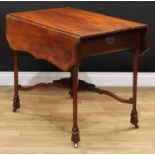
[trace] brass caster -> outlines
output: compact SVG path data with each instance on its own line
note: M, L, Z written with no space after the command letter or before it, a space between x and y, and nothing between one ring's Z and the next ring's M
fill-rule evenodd
M135 125L135 129L138 129L139 127L139 125Z
M78 148L78 143L74 143L74 148Z
M13 107L12 112L17 112L17 110L21 107Z
M13 112L17 112L15 111L18 109L14 108L12 110Z

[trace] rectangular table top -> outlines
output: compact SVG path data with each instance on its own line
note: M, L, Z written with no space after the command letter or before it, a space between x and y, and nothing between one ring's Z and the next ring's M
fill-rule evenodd
M56 29L56 30L64 32L68 34L76 36L81 38L91 36L95 36L104 34L109 33L123 31L133 29L138 29L146 27L146 25L141 23L134 22L113 17L108 16L103 14L87 11L75 8L65 7L61 8L57 8L49 9L34 11L30 11L18 13L14 13L10 14L10 15L22 20L25 20L41 26L44 26L50 28Z
M140 54L144 53L148 49L147 38L147 24L139 23L112 17L98 13L94 13L89 11L73 8L67 7L62 8L55 8L42 10L38 10L15 13L11 13L7 15L6 20L6 36L10 46L13 50L18 52L23 51L29 53L38 59L42 59L48 61L56 66L62 70L66 71L68 70L79 62L86 57L120 51L120 50L133 49L135 46L137 30L139 32L141 40L141 49Z

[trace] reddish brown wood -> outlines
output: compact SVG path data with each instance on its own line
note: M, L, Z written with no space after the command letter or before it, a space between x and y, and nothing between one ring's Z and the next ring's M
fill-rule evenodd
M41 86L46 87L53 87L70 88L69 92L73 99L73 117L72 140L74 144L78 144L80 140L78 124L78 104L77 106L78 91L90 91L108 95L121 102L132 104L131 120L129 121L138 129L138 117L136 103L137 105L137 77L139 56L147 50L148 48L147 36L148 28L146 24L138 23L108 16L101 14L73 8L67 7L63 8L59 8L43 10L18 13L14 13L7 15L7 39L11 48L15 50L14 55L14 63L15 91L13 106L13 112L20 107L18 91L21 90L27 91ZM133 96L129 99L125 99L107 90L101 90L93 85L80 80L78 80L78 71L81 60L86 57L120 51L127 49L134 49L133 64ZM27 52L37 58L46 60L52 63L62 70L65 71L71 71L71 77L68 79L57 80L47 84L42 83L29 87L23 87L18 84L18 62L17 53L22 51Z
M78 76L79 66L77 65L73 67L72 71L73 75L72 73L73 78L72 76L73 89L72 87L73 95L73 122L72 135L71 139L74 144L78 144L78 143L80 140L79 132L78 123L78 107L77 103L78 97Z
M112 34L109 34L107 35L90 38L83 39L81 42L80 47L80 57L83 58L90 56L92 56L97 55L110 53L119 51L129 49L133 49L135 45L134 41L135 39L135 31L129 31L125 32L120 32ZM112 42L108 42L108 38L111 38Z
M27 52L31 54L38 59L43 59L48 61L52 63L61 69L65 71L70 69L76 65L76 51L80 53L79 58L86 57L90 55L94 55L103 53L108 52L112 52L133 47L132 35L136 29L139 29L143 35L141 36L143 37L142 41L146 46L143 45L142 52L146 50L147 46L146 41L147 25L139 23L124 20L100 14L73 8L66 7L64 8L60 8L43 10L39 11L33 11L18 13L14 13L7 15L7 39L12 49L19 51L23 51ZM115 41L112 47L107 45L104 40L105 36L115 36ZM82 48L75 49L79 46Z
M71 35L76 36L81 38L85 38L95 36L97 36L109 33L114 33L122 31L137 29L143 29L147 27L147 25L145 24L130 21L117 18L108 16L103 14L95 13L88 11L75 8L68 7L64 7L62 8L46 9L44 10L32 11L17 13L13 13L9 15L13 17L14 17L18 20L29 22L36 24L40 26L45 26L52 29L55 29L62 32L66 33L67 35Z
M14 92L13 107L13 112L16 112L17 109L20 108L20 101L18 93L18 57L16 52L13 52L13 56L14 70Z
M131 103L133 103L133 99L132 98L126 99L123 98L111 92L106 90L102 90L98 88L93 84L88 83L82 80L79 80L78 89L79 92L88 91L95 92L99 94L105 94L112 97L113 98L123 103L133 104ZM71 80L71 78L65 78L58 80L54 80L53 83L40 83L33 86L28 86L24 87L20 85L18 87L19 90L23 91L27 91L41 87L49 88L50 87L67 88L70 90L69 93L71 96L72 98L73 96L73 92L70 92L71 90L72 85Z
M141 50L141 33L138 31L137 30L135 44L135 49L133 57L133 106L131 114L131 118L130 122L134 125L135 125L135 128L138 128L138 119L137 104L137 74L138 70L139 58L139 54Z
M72 89L73 81L73 70L71 68L70 74L70 78L65 80L67 80L68 81L69 79L70 87L69 93L72 98L73 96L73 87Z
M8 16L7 17L7 38L12 49L16 51L23 51L27 52L31 54L37 59L43 59L48 61L63 70L68 70L71 66L75 65L74 59L74 51L79 41L78 39L71 37L73 36L68 36L62 32L50 30L49 28L40 26L41 25L35 25L34 23L25 21L23 20L19 20L15 17L10 15Z
M40 83L36 84L32 86L25 86L25 87L21 85L18 85L18 89L22 91L28 91L38 88L42 87L47 88L51 87L53 85L50 83Z

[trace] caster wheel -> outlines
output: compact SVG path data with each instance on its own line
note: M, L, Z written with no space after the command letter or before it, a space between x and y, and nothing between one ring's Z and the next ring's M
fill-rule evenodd
M139 127L139 125L135 125L135 129L138 129Z
M12 110L13 112L17 112L15 111L18 109L14 108Z
M74 143L74 148L78 148L78 143Z

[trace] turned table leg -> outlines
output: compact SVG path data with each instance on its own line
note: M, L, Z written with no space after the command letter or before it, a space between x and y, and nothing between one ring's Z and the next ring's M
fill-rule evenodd
M72 73L73 77L73 122L72 135L71 139L74 144L74 147L78 147L78 143L80 140L79 132L78 123L77 124L78 120L77 116L78 114L78 108L77 110L78 106L77 104L78 90L78 72L79 68L80 67L77 66L73 67L72 71L73 75Z
M73 83L73 70L71 68L70 75L70 87L69 94L72 98L73 96L73 87L72 89Z
M138 125L138 119L137 104L137 74L138 70L139 58L139 54L141 49L140 48L140 41L141 43L140 36L140 35L139 32L136 38L136 45L133 57L133 100L132 98L133 102L133 105L131 115L131 119L130 121L135 127L136 128L140 127Z
M13 112L16 112L17 109L20 108L20 101L18 93L18 57L17 52L14 51L13 54L13 62L14 66L13 64L14 68L14 92L13 107Z

